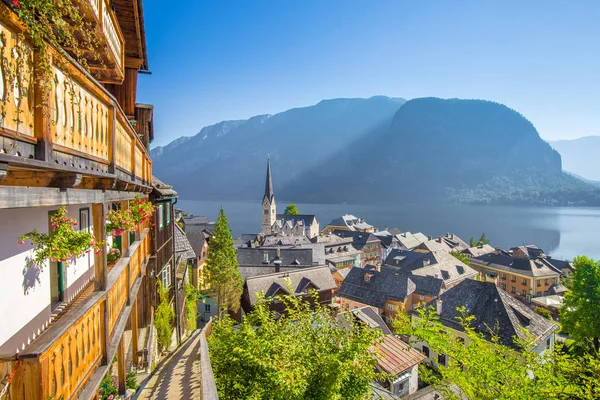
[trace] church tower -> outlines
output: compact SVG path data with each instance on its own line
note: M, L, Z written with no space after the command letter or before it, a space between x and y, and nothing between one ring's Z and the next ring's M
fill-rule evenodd
M262 217L262 233L267 234L265 235L271 234L271 226L275 223L276 217L276 206L272 184L271 174L270 167L270 158L269 156L267 167L266 183L265 187L265 191L262 203L262 208L263 212Z

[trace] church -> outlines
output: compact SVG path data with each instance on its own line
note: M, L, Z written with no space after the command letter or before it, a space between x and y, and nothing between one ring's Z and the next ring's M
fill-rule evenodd
M262 235L269 235L296 236L305 236L311 238L316 237L319 233L319 223L315 215L302 214L298 215L277 214L276 205L271 176L270 159L268 159L265 191L262 203Z

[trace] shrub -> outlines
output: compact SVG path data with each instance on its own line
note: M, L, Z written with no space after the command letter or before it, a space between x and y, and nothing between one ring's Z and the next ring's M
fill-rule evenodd
M101 400L111 400L115 398L118 394L117 385L118 387L117 378L109 372L103 379L100 385L99 392L101 396Z
M186 284L186 322L187 330L191 331L197 329L197 301L199 296L197 291L195 287L191 284Z
M552 315L550 311L544 308L540 307L536 307L534 310L534 312L548 319L552 320Z
M157 333L157 340L159 348L161 351L170 347L173 328L173 324L175 317L174 311L169 303L168 296L168 290L162 286L162 284L159 280L158 284L159 300L160 298L159 304L156 310L154 323Z
M126 388L128 389L132 389L136 391L139 389L139 385L137 381L137 374L136 372L132 370L127 373L126 378Z

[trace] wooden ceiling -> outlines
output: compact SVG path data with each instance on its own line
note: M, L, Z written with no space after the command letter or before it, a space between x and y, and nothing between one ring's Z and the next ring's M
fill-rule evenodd
M146 48L146 42L142 4L142 0L112 0L112 4L125 42L125 67L138 68L142 70L148 70L148 64Z

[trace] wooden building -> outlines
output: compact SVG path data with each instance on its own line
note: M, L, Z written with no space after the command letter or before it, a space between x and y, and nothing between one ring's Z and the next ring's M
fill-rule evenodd
M160 233L146 220L136 234L120 236L121 258L109 267L107 263L108 246L116 241L105 228L107 213L117 207L126 208L135 197L147 202L152 191L152 164L147 150L153 137L152 106L136 104L137 72L148 70L142 5L141 0L84 0L71 2L90 27L98 48L76 56L72 47L63 49L47 48L52 78L44 87L40 82L41 70L38 64L43 55L32 45L28 31L18 16L19 2L0 2L1 58L28 57L12 79L4 67L0 71L2 119L0 128L0 321L0 390L9 381L8 393L11 399L52 399L96 398L101 381L111 368L115 356L120 394L125 392L125 359L138 365L138 329L151 321L152 275L160 272L157 255ZM67 263L45 260L42 265L32 264L32 244L16 244L20 235L32 231L50 233L49 219L62 205L78 224L77 229L92 232L97 243L106 241L97 254L92 252ZM126 354L123 332L131 328L131 354ZM155 219L165 218L160 205Z

